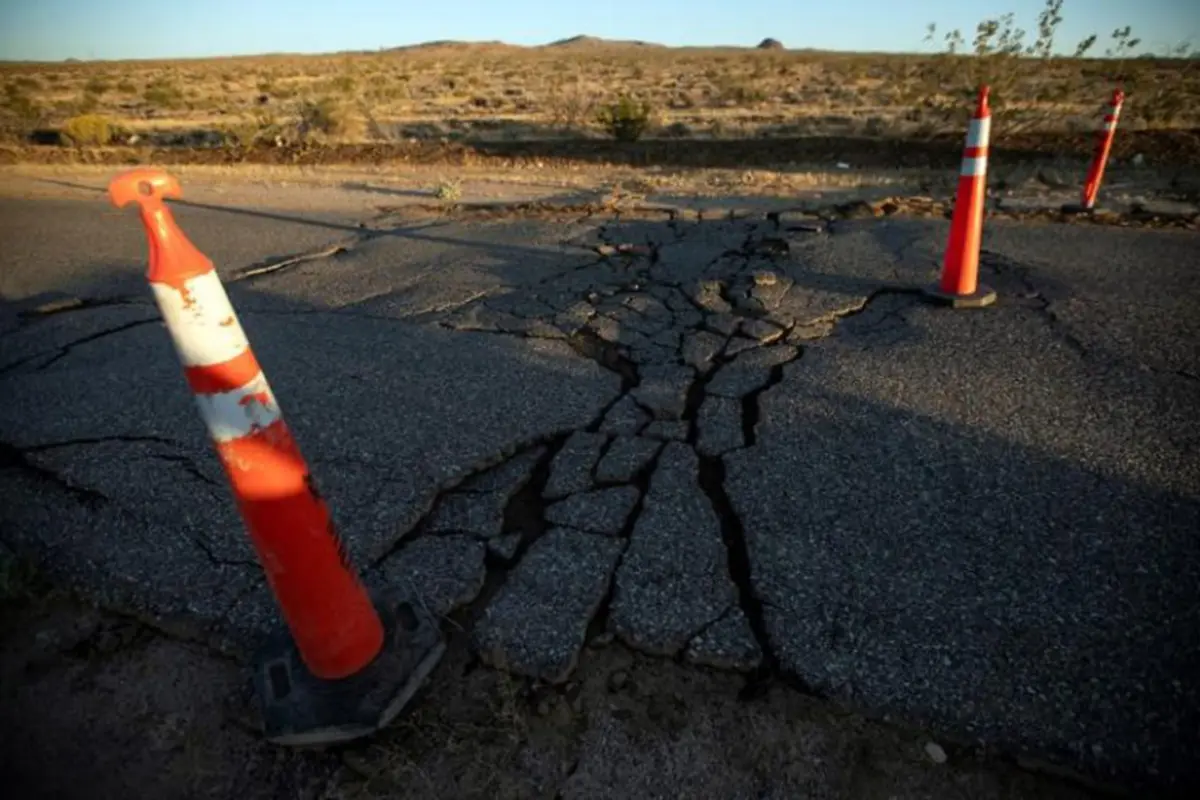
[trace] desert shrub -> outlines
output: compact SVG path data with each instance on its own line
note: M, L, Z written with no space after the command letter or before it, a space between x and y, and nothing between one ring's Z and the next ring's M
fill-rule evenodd
M25 140L42 122L46 112L43 108L17 88L10 84L6 89L4 98L0 105L0 138L7 140Z
M227 125L221 131L224 145L228 147L236 147L249 148L264 142L271 142L284 134L283 128L271 113L259 113L248 119L244 119Z
M624 94L617 101L602 108L597 115L597 121L607 134L618 141L627 142L637 141L650 126L652 119L652 109L648 101L638 101Z
M68 119L63 125L62 134L70 143L76 146L100 146L109 144L113 136L113 126L108 117L97 114L84 114Z
M724 79L719 83L719 100L724 103L739 105L745 105L763 102L767 97L767 93L761 88L748 81L739 81Z
M319 81L311 87L311 91L321 94L330 95L339 95L347 97L353 96L358 85L355 77L347 74L339 74L327 79ZM277 82L272 92L277 94L279 90Z
M160 78L149 84L143 92L143 98L146 103L160 108L174 108L182 104L185 98L179 87L169 80Z
M85 91L75 102L73 107L77 115L84 115L91 114L97 110L101 103L100 97L93 93Z
M29 76L19 75L12 79L7 88L11 91L20 91L24 92L35 91L42 89L42 84L35 76Z
M568 129L577 127L589 120L595 115L595 101L590 91L577 79L569 86L561 80L553 80L546 99L549 115L554 126Z
M309 136L315 134L337 138L354 138L363 134L364 128L363 121L349 105L329 97L305 101L300 107L300 131L302 136Z
M439 183L434 190L435 197L439 200L451 203L456 202L461 199L462 193L461 183L456 180L447 180Z
M99 76L94 76L86 82L84 89L85 93L99 97L106 93L110 88L109 83L103 78Z
M116 84L117 91L126 94L134 94L137 92L137 88L135 84L128 80L122 80Z

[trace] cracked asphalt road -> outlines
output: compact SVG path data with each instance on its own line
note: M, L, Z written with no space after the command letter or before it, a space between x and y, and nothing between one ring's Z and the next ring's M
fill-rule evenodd
M986 233L982 277L1001 293L996 307L972 313L927 306L912 288L935 278L945 222L894 218L815 225L788 215L692 220L654 213L562 219L411 215L368 220L181 207L180 224L214 260L356 560L372 583L406 582L438 613L468 621L472 643L487 662L552 682L567 680L586 641L610 632L643 651L747 675L750 687L775 680L1010 752L1052 759L1103 779L1177 787L1200 779L1194 756L1200 746L1200 458L1200 326L1195 233L992 223ZM144 253L136 222L94 200L3 201L4 239L0 502L4 541L101 602L238 652L276 618L141 276ZM33 311L40 291L63 291L83 303L51 314ZM269 268L295 253L325 254Z

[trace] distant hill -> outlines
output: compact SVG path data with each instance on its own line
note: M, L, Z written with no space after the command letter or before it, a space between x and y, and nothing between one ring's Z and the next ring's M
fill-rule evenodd
M613 40L583 35L579 35L553 42L543 46L550 48L593 49L616 47L632 47L665 48L665 45L637 40Z
M386 49L385 52L396 52L441 49L454 51L475 50L520 49L518 45L511 45L497 40L481 41L436 40L427 42L398 46Z

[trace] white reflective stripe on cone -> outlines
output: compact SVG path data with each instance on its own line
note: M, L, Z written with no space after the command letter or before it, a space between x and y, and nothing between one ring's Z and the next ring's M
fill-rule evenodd
M258 429L263 428L281 419L281 412L265 376L260 372L254 379L238 389L230 392L209 395L197 394L195 398L201 415L213 439L221 443L243 437Z
M976 147L986 147L989 141L991 118L986 117L981 119L972 119L969 126L966 144L967 148Z
M152 282L151 286L161 313L170 331L183 366L192 367L226 363L249 349L249 344L215 270L186 280L182 291L167 284Z
M980 176L986 174L987 164L987 156L982 157L963 158L960 175L965 176Z

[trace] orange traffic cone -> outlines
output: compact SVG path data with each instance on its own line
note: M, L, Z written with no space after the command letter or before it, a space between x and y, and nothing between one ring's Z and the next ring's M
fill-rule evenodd
M991 117L988 101L989 87L983 86L979 91L977 108L970 123L960 173L949 238L939 284L924 289L927 296L955 307L969 308L986 306L996 301L996 293L988 287L978 284L978 268L986 194L986 177Z
M163 198L181 196L181 187L172 176L154 169L137 169L118 176L109 185L109 197L118 207L137 202L150 245L148 279L258 557L291 634L265 652L257 675L268 737L281 743L320 743L355 738L387 724L408 698L440 657L444 646L436 623L410 604L390 605L380 615L345 555L327 507L315 488L306 464L282 416L280 407L257 361L213 265L180 231Z
M1063 210L1069 213L1087 213L1093 211L1106 166L1109 159L1119 117L1125 96L1122 90L1118 89L1113 92L1110 104L1106 107L1102 125L1097 138L1096 149L1086 177L1081 197L1081 202L1078 206L1068 205Z

